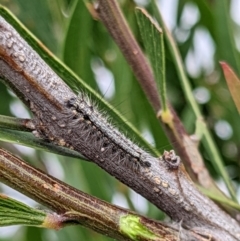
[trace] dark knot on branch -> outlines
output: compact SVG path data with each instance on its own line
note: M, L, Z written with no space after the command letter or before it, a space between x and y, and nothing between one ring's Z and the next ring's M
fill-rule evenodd
M181 161L180 157L176 155L174 150L170 150L172 151L167 152L169 151L164 151L163 155L162 156L163 161L165 162L169 169L177 169L179 166Z

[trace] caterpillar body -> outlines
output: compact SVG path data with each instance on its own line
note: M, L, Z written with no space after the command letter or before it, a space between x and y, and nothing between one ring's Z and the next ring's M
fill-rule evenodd
M124 135L107 120L89 100L87 96L83 94L75 95L69 88L52 70L16 31L13 27L8 24L1 16L0 18L0 76L11 82L16 86L15 90L25 96L24 100L36 116L35 121L36 130L35 133L57 143L62 146L71 146L88 158L94 161L95 159L102 160L109 160L114 161L134 167L150 167L149 154L135 144ZM61 128L57 130L53 127L56 123ZM42 106L46 102L51 105ZM37 93L35 90L37 85Z
M110 161L114 159L127 164L127 165L139 167L139 165L143 167L150 167L151 163L146 160L146 152L144 151L131 141L124 135L119 132L116 128L107 121L107 119L100 114L91 103L85 95L79 94L77 98L72 98L67 101L67 107L71 108L75 113L76 117L75 123L79 125L85 133L85 137L87 141L91 140L93 145L98 146L100 153L108 152ZM131 163L126 163L129 161Z

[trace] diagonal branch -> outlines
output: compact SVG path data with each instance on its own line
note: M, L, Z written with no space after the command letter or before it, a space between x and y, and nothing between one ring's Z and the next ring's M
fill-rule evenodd
M177 152L181 157L189 174L194 182L198 183L205 188L211 190L217 194L226 198L225 196L218 188L211 177L207 169L195 143L190 138L176 113L170 103L168 103L168 108L170 109L171 125L170 125L165 121L160 108L162 104L159 101L155 80L150 67L147 62L145 57L124 18L116 0L98 0L98 4L96 9L100 19L111 35L121 50L136 76L138 81L149 100L166 134ZM198 110L198 123L202 125L206 131L205 123L202 117L200 116ZM235 196L233 190L229 181L227 181L230 192L233 197ZM155 5L153 10L157 11L157 6ZM168 31L165 35L169 36Z
M73 92L45 63L39 56L6 21L0 16L0 76L11 86L15 92L24 98L25 102L31 110L35 117L34 121L35 129L39 134L50 141L75 150L81 153L112 175L146 198L166 213L174 220L182 223L183 227L205 237L213 237L217 240L238 240L240 232L240 228L237 222L225 213L210 200L201 194L194 186L182 168L179 158L173 152L167 153L161 158L155 158L136 145L109 123L83 93L77 97Z

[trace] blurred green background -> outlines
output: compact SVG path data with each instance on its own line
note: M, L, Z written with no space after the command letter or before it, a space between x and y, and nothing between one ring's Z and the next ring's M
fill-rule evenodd
M136 81L130 68L117 47L101 23L93 19L82 0L0 0L0 3L10 9L30 31L40 39L47 47L95 90L99 92L109 102L129 121L138 129L147 140L161 152L165 149L170 149L171 146L161 129L155 115ZM200 105L210 130L214 137L224 161L229 175L236 185L237 193L240 179L239 150L240 139L239 116L231 98L218 63L221 59L226 61L240 74L240 14L240 5L238 0L227 1L223 0L160 0L159 7L176 40L191 82L193 93ZM155 219L161 219L165 216L151 204L93 164L82 162L76 159L59 156L5 143L0 143L3 147L20 156L25 160L73 186L99 198L131 209ZM0 241L14 240L18 241L39 240L63 241L68 240L110 240L110 239L79 226L75 226L56 231L24 227L0 228ZM194 132L195 122L194 116L185 100L177 74L170 55L166 48L166 62L168 95L170 100L184 124L190 135ZM0 114L22 117L29 117L28 111L4 85L0 83ZM145 0L118 0L125 15L138 41L142 45L136 22L134 10L136 4L145 7L151 14L150 1ZM32 205L38 205L0 184L0 191ZM221 186L221 180L212 166L204 149L200 146L202 155L211 173Z

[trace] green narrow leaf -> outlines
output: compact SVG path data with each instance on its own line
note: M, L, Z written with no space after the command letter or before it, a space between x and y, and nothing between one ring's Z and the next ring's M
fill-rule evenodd
M163 28L165 38L169 49L179 77L179 79L181 82L183 90L188 101L197 119L203 119L203 118L198 105L195 100L193 95L189 80L185 71L184 65L178 49L176 45L175 41L168 29L158 9L157 5L156 0L152 0L151 3L155 16L157 20ZM202 126L203 140L204 147L205 147L213 164L216 168L223 179L226 185L233 200L237 201L236 194L234 190L233 186L223 164L222 160L212 137L209 131L206 126Z
M240 60L237 48L234 39L234 28L231 16L230 15L230 2L229 2L225 0L219 0L214 2L214 5L212 9L214 18L214 27L215 25L214 31L215 37L218 44L218 59L221 59L228 62L239 74L240 72Z
M34 1L30 0L26 0L22 1L20 0L16 0L12 2L12 6L13 4L17 10L15 9L17 15L20 20L21 21L25 22L26 25L30 30L32 32L42 40L46 46L48 46L52 51L56 52L58 44L56 44L57 40L54 27L55 21L54 17L52 16L52 12L48 5L49 0ZM2 1L0 0L0 3L6 4L6 1ZM51 0L52 4L53 4L54 0Z
M89 41L91 38L93 21L91 16L87 10L85 5L83 1L79 0L75 2L71 16L69 19L68 27L66 32L64 44L63 49L63 59L65 64L69 67L79 76L83 79L87 80L88 84L94 89L97 89L97 85L95 81L91 67L91 61L92 57L90 48L92 43Z
M68 220L62 215L52 212L48 212L44 210L33 208L25 204L0 193L0 227L6 226L19 225L32 226L45 228L50 229L59 229L66 225L66 223L64 223Z
M198 187L202 193L210 198L215 201L219 203L224 204L227 206L239 211L240 211L240 205L236 202L230 200L230 199L223 196L219 196L219 194L206 189L202 187L198 186Z
M165 54L163 37L163 33L161 29L152 19L146 11L146 10L140 8L136 8L136 12L137 20L144 45L150 60L151 64L153 68L155 79L156 80L160 97L161 98L162 108L164 112L167 110L166 87L165 66Z
M0 194L0 226L21 225L34 226L38 226L38 227L43 225L47 216L47 214L45 211L32 208L18 201L8 197L2 194Z
M81 155L77 152L64 147L58 146L43 140L35 137L33 134L26 132L19 131L2 128L0 126L0 140L6 142L18 144L22 145L36 149L45 151L53 153L60 155L68 156L82 159L83 160L87 160L86 158Z
M224 62L220 62L222 68L224 73L225 79L228 85L229 90L236 106L238 110L238 111L240 115L240 81L236 74L234 72L229 66L228 64Z

